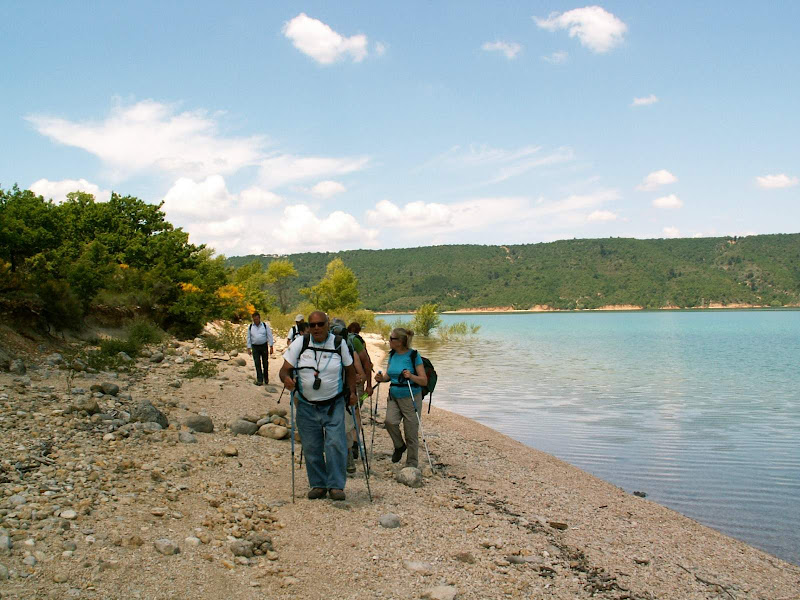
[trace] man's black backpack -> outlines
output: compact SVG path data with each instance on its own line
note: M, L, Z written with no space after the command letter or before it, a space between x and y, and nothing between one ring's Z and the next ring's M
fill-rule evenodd
M427 386L420 386L423 398L430 393L428 412L430 412L432 401L432 395L438 380L438 376L433 365L429 359L425 357L421 357L423 365L428 381ZM416 358L418 353L416 349L412 349L410 357L413 366L416 362ZM394 354L394 350L390 350L390 357Z

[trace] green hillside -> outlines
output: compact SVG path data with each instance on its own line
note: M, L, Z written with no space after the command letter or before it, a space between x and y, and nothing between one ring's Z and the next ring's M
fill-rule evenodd
M619 238L566 240L549 243L502 246L459 245L385 250L359 250L330 253L306 253L287 256L299 271L296 288L315 284L324 274L326 266L333 258L341 258L358 276L364 307L375 310L411 311L424 302L437 302L442 310L469 308L508 307L527 309L540 304L560 309L590 308L630 304L648 308L706 306L711 303L781 306L800 305L800 234L778 234L728 238L664 239L643 240ZM267 265L275 256L248 256L228 258L228 264L237 267L257 259ZM295 288L293 300L300 300Z

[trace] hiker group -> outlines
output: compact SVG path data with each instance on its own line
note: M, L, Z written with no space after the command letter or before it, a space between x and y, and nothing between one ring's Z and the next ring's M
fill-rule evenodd
M279 378L290 395L293 500L294 498L295 426L302 442L301 464L304 458L309 487L308 498L344 500L347 474L356 472L356 458L362 462L369 496L369 461L365 434L362 426L361 407L368 397L374 437L374 416L372 406L374 368L357 322L347 325L340 319L331 319L321 310L309 314L307 323L300 314L289 332ZM435 373L430 363L411 347L413 331L397 328L391 332L388 364L385 374L379 370L374 376L375 384L389 383L385 425L393 444L392 462L397 463L406 455L406 466L419 467L419 435L425 442L421 424L423 395L435 385ZM256 367L256 385L268 382L267 349L273 354L272 330L255 313L247 334L247 344L252 353ZM263 364L256 361L264 356ZM429 453L428 461L433 469Z

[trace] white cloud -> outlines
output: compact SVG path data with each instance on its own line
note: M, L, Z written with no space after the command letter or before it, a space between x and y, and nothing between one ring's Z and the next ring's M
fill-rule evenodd
M75 180L69 179L57 181L50 181L44 178L38 180L28 187L34 194L43 196L46 199L51 199L57 203L64 202L67 198L67 194L72 192L79 191L88 193L93 195L96 201L101 202L106 202L110 199L111 193L109 190L101 190L98 185L91 183L84 179Z
M777 189L791 187L797 185L800 181L797 176L789 176L785 174L774 174L776 175L757 176L756 179L758 185L763 188L768 189Z
M277 241L284 244L288 250L296 249L309 250L325 250L362 247L372 245L378 234L377 230L363 228L353 216L342 211L335 211L323 218L319 218L307 205L293 205L285 208L278 226L272 232L273 238ZM302 228L298 229L300 223Z
M435 228L447 226L452 224L453 214L452 209L447 205L436 203L425 203L421 201L410 202L402 208L387 200L382 200L376 204L375 209L367 211L367 221L373 225L379 225L389 228L403 228L410 227Z
M627 30L626 24L617 17L598 6L590 6L571 10L563 13L552 13L545 19L532 17L539 27L552 31L568 28L570 37L577 37L582 45L597 53L605 53L623 41L623 36Z
M611 211L605 210L597 210L588 215L587 220L591 222L599 222L612 221L617 219L617 215Z
M650 173L645 177L642 183L635 188L640 191L651 191L661 186L677 182L678 181L677 177L665 169L661 169Z
M341 35L323 22L308 16L304 13L300 14L285 24L282 30L286 38L290 39L295 47L321 64L331 64L349 54L356 63L362 61L368 54L368 41L366 35L360 34L348 38Z
M316 196L325 199L329 198L335 195L346 191L346 187L342 184L336 181L330 180L322 181L313 186L311 192Z
M568 57L568 53L564 51L557 51L549 55L541 56L542 60L551 64L562 64L567 61Z
M233 173L245 166L254 164L263 156L262 149L266 139L259 136L237 138L220 135L218 123L201 110L176 113L174 107L150 100L145 100L129 106L115 106L104 121L75 122L60 118L36 115L25 117L40 133L59 143L80 148L96 156L114 170L117 177L122 178L141 171L162 171L188 176L201 177L216 173L227 174Z
M663 234L668 238L676 238L680 237L680 231L675 227L669 226L662 229Z
M249 217L240 215L225 219L214 221L193 223L185 227L185 230L190 231L192 236L196 236L202 240L204 244L208 238L215 238L212 244L216 249L222 243L233 238L237 241L241 238L235 237L246 233L253 225Z
M653 200L652 205L657 208L668 209L678 209L683 206L683 202L674 194L670 194L670 195L657 198Z
M224 178L220 175L213 175L200 182L185 177L179 178L165 195L163 210L169 216L180 215L184 216L212 218L225 215L229 210L234 199L227 189Z
M239 207L248 210L257 210L274 206L281 203L283 200L280 196L268 190L256 186L252 186L239 193Z
M487 42L482 45L482 49L485 51L495 51L503 53L508 60L513 60L522 49L521 45L514 42L496 41L494 42Z
M653 104L659 101L658 97L652 94L645 97L634 97L633 102L632 100L631 106L644 106Z
M334 175L341 175L361 170L370 162L368 157L331 158L325 157L299 157L291 155L279 155L263 160L261 164L259 177L263 185L271 189L291 182Z
M382 56L386 53L387 49L387 45L385 43L381 42L376 42L374 46L375 50L375 54L378 56Z

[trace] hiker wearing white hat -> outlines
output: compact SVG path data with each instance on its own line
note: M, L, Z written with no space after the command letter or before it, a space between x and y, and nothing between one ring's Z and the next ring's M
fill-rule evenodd
M297 336L301 334L300 329L300 324L305 323L303 314L298 314L295 318L295 324L289 330L287 340L287 347L292 343Z

